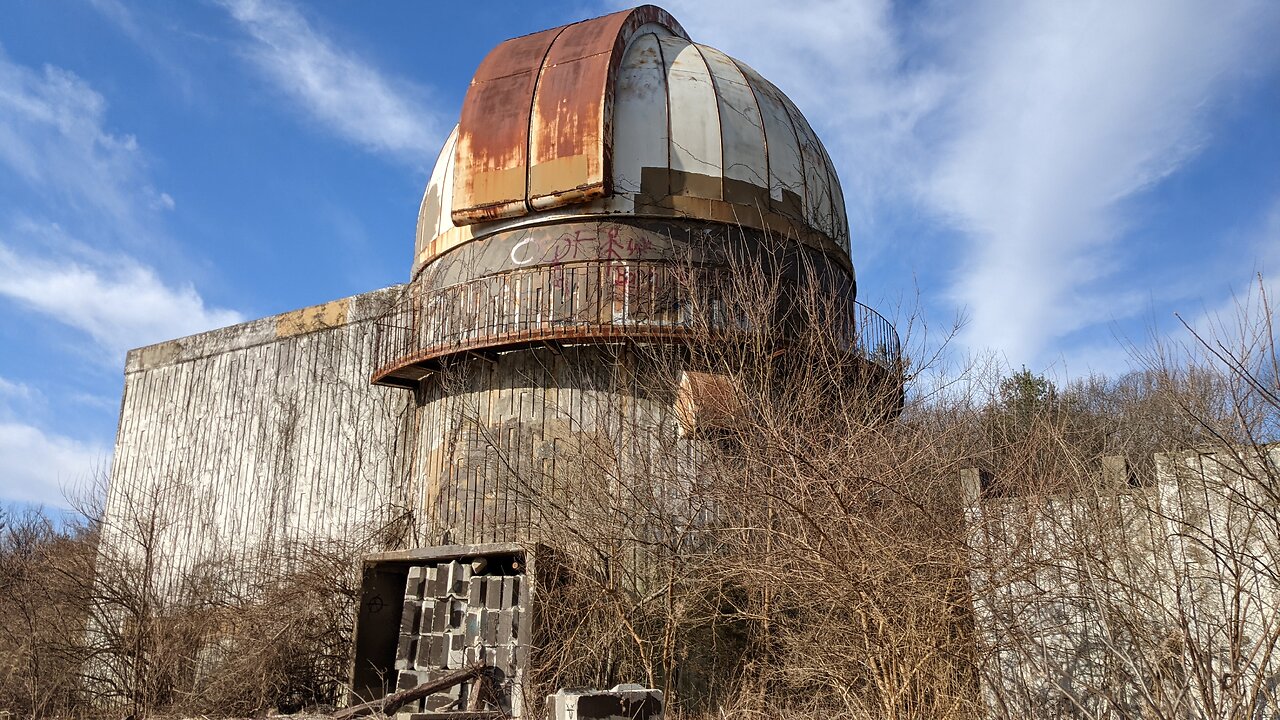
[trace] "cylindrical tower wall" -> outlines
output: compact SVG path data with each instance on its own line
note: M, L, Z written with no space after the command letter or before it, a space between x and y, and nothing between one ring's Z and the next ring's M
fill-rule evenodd
M471 357L449 364L420 393L414 423L416 446L412 469L418 506L419 541L425 545L536 541L574 522L597 523L602 509L626 516L627 492L608 499L594 495L613 485L635 487L637 477L648 477L655 493L674 492L686 470L691 446L679 429L675 399L684 361L678 349L638 348L622 343L521 349L485 357Z

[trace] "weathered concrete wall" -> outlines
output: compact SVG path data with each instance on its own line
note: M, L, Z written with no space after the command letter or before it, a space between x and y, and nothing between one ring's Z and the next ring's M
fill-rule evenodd
M607 513L614 521L625 508L609 506L618 483L654 484L655 502L670 502L678 513L680 488L658 486L681 482L696 444L680 419L699 410L704 398L677 398L684 360L673 347L638 353L624 344L540 347L461 359L431 377L418 392L370 385L378 320L403 292L397 287L132 351L127 358L125 391L106 514L107 546L153 553L159 581L169 585L187 580L202 563L220 562L252 579L260 560L275 558L301 542L354 537L394 517L405 519L403 546L526 541L575 514Z
M1280 705L1280 529L1280 502L1275 492L1280 447L1251 456L1251 450L1173 453L1156 456L1156 476L1131 486L1123 476L1068 495L980 499L976 476L961 479L970 489L971 584L984 696L999 716L1035 718L1082 717L1277 717Z
M655 493L679 478L692 449L688 439L681 437L675 400L681 365L676 351L637 353L620 344L522 350L458 363L426 384L412 426L416 444L410 471L420 520L418 545L515 542L541 538L548 526L562 523L570 514L589 515L586 503L610 502L606 477L625 483L652 485Z
M229 559L229 567L251 569L259 558L271 559L295 543L355 535L407 505L399 468L406 422L412 407L412 393L370 386L377 322L403 290L398 286L135 350L127 357L125 389L105 515L105 537L108 547L154 555L161 582L174 583L199 564Z

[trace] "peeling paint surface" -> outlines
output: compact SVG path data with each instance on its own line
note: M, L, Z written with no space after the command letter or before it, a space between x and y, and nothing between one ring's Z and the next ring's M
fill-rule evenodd
M749 67L715 49L692 43L672 18L656 8L646 6L508 41L489 53L473 81L458 130L449 139L423 201L414 266L415 274L441 255L468 242L523 225L592 214L627 214L694 218L766 230L848 257L849 236L842 192L831 159L802 113L780 90Z
M658 41L659 35L655 32L639 36L628 50L619 74L615 97L614 122L614 191L622 196L634 196L641 192L643 168L669 167L669 152L667 123L668 109L665 68ZM656 197L643 198L648 204L655 203L670 192L664 187Z

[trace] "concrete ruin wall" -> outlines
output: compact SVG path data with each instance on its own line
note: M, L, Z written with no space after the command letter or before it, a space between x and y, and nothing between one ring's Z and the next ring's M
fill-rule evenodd
M261 559L279 558L292 544L358 535L405 506L399 470L405 424L411 411L412 393L370 386L377 321L403 290L398 286L131 351L126 362L124 395L105 512L104 539L105 548L136 555L149 551L155 558L160 582L171 588L202 563L224 563L250 574Z
M1130 483L1126 473L1107 472L1094 492L1003 498L980 498L977 471L966 471L973 570L970 575L983 693L991 707L1025 718L1141 716L1150 705L1183 707L1174 717L1193 717L1197 707L1228 706L1251 693L1260 693L1240 709L1260 718L1280 713L1280 660L1273 655L1280 632L1280 527L1271 520L1278 509L1269 482L1280 463L1280 446L1263 455L1242 461L1222 453L1182 452L1156 455L1156 476ZM1219 683L1257 683L1253 690Z

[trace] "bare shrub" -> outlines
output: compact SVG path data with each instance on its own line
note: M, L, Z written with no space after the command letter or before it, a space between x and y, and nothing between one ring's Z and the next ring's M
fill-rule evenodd
M0 506L0 707L28 717L48 717L68 714L83 705L79 677L84 624L87 618L85 583L91 578L96 544L94 528L37 509Z

